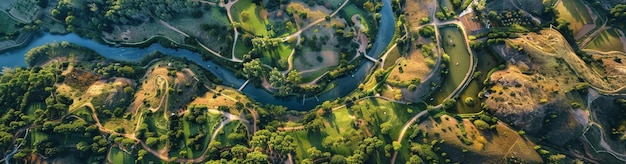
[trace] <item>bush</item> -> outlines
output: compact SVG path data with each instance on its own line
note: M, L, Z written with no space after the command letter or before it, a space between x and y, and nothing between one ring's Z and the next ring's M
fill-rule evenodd
M474 104L474 99L471 97L467 97L464 101L466 105L471 106L475 105Z
M410 84L408 87L409 90L411 91L415 91L416 89L416 85L414 84Z
M474 125L479 129L481 130L485 130L485 129L489 128L489 124L482 120L479 119L474 121Z

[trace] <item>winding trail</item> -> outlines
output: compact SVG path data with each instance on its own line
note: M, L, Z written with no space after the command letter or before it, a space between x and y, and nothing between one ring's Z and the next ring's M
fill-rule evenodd
M325 21L325 18L321 18L314 21L301 29L294 33L284 37L282 39L283 42L290 40L291 38L299 36L303 31L307 30L317 24L321 22ZM338 7L335 11L328 15L331 17L334 17L344 6L351 0L345 0L342 5Z
M437 41L438 57L436 66L434 68L438 68L441 62L440 62L443 50L441 47L442 42L441 41L442 37L438 26L441 26L453 24L460 29L464 38L468 54L470 55L470 68L467 72L463 80L460 84L446 99L450 99L455 97L463 91L469 84L473 75L477 62L476 58L469 45L469 41L468 36L464 27L462 23L456 19L449 21L440 22L435 16L435 12L431 11L433 18L433 22L425 25L433 25L435 30L435 34ZM397 140L400 144L406 132L412 124L420 118L426 115L428 110L424 110L416 115L404 125L402 130ZM391 164L395 163L399 152L394 152L390 162ZM442 103L432 108L433 110L437 110L442 108ZM426 79L430 79L435 72L431 71ZM435 6L439 6L439 1L435 1ZM438 70L434 69L432 70Z
M624 152L617 152L612 149L611 145L608 144L605 140L605 132L604 128L598 123L594 121L598 119L593 115L593 111L590 111L589 120L589 126L586 127L582 135L582 137L587 144L589 144L593 150L597 153L608 153L613 156L617 159L623 162L626 162L626 153ZM585 134L587 133L592 126L596 126L597 127L600 134L599 139L600 137L599 146L603 148L605 150L598 150L589 140ZM598 92L593 89L589 89L589 93L587 99L588 103L587 104L587 109L592 110L594 110L590 106L592 102L596 100L599 96Z

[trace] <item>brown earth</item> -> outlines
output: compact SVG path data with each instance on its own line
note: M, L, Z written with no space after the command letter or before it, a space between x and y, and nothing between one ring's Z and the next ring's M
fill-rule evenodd
M431 118L426 120L419 124L420 131L426 134L427 137L422 140L423 143L431 143L432 140L443 140L446 142L434 144L436 147L440 147L440 152L446 152L448 157L453 162L459 162L464 163L468 162L487 163L503 163L505 158L515 157L531 163L541 163L542 159L539 155L533 148L535 144L521 136L514 130L509 128L503 123L499 123L495 125L495 129L490 129L480 130L475 127L471 121L467 119L459 120L448 115L444 115L439 118ZM467 146L458 136L463 136L463 131L467 132L465 136L473 143ZM462 151L467 149L467 153Z

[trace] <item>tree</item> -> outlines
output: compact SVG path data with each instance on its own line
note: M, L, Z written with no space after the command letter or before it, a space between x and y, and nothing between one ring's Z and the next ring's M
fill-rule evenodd
M245 77L249 79L254 78L259 78L263 71L263 67L261 61L258 59L254 59L250 61L243 64L243 68L242 70L243 72Z
M364 9L371 13L374 13L375 11L375 7L374 3L370 2L372 1L368 1L364 3L363 6Z
M270 73L269 82L273 87L280 87L284 85L286 81L285 80L285 76L280 72L278 70L275 66Z
M424 163L422 159L417 155L412 155L409 160L410 161L405 162L408 164L420 164Z
M626 20L626 4L619 4L610 9L609 14L610 20L618 26L620 26L622 29L626 23L622 20Z
M142 149L138 151L138 154L137 161L142 161L144 156L148 153L146 150Z
M482 120L478 119L474 121L474 126L475 124L477 128L481 130L485 130L485 129L489 128L489 124Z
M443 102L443 108L446 109L452 108L456 103L456 100L454 99L445 99Z
M307 149L307 153L309 156L309 158L313 160L319 158L323 157L323 152L319 150L315 147L310 147L312 148Z
M86 142L80 142L76 144L76 146L77 150L85 152L91 150L90 144L89 144Z
M151 147L156 144L159 140L159 138L153 137L148 137L146 140L146 145L150 146Z
M336 155L332 156L332 157L330 161L331 164L345 164L347 163L346 158L342 155Z
M302 76L300 72L293 70L292 70L288 73L287 78L287 82L295 85L300 83L302 79Z
M423 27L419 29L419 33L421 36L426 38L431 37L435 35L435 30L433 26L427 26Z
M393 141L392 143L394 151L398 151L402 146L398 141Z
M232 150L230 150L232 154L239 158L241 158L248 154L248 148L246 146L240 145L235 145L235 146L230 149Z
M467 97L464 101L466 105L471 106L475 105L474 104L474 99L471 97Z
M269 163L268 158L269 157L261 152L257 151L254 151L247 154L244 163L249 163L262 164Z
M562 161L566 156L562 154L557 154L553 155L550 155L548 159L552 162L559 163L561 163L558 161Z
M383 122L380 126L381 132L383 134L388 134L389 130L393 127L391 123L389 121L384 123Z
M377 150L380 150L384 144L384 142L376 137L369 137L371 138L367 138L360 142L359 147L361 151L362 149L364 153L369 154L370 154Z

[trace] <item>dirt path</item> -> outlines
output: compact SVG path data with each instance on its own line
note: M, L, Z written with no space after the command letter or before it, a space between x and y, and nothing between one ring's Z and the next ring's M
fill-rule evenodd
M184 36L188 38L189 36L190 38L190 36L182 31L175 27L174 27L168 23L162 20L159 20L160 23L166 27L179 33Z
M413 123L423 116L425 116L428 112L428 110L424 110L422 111L416 115L410 120L406 123L405 124L402 129L397 140L395 140L399 143L402 143L402 139L403 139L406 132L409 128L409 127L413 125ZM396 152L395 151L391 159L391 164L394 164L396 160L398 153Z
M318 19L294 33L289 35L282 38L283 43L284 42L294 37L295 37L299 36L302 32L312 27L321 22L325 21L325 18L321 18L319 19ZM345 0L343 4L336 9L335 11L328 15L331 17L333 17L349 2L349 0Z

